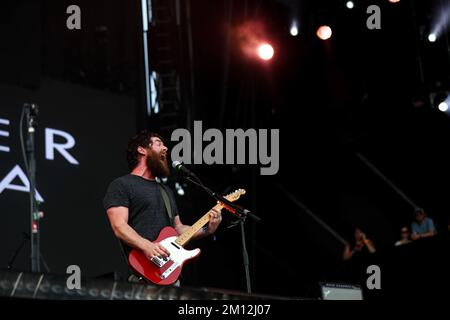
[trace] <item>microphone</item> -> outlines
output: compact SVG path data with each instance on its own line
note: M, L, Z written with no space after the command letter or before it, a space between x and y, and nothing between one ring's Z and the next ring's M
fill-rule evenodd
M39 111L38 105L36 104L25 103L24 106L25 110L29 113L31 117L34 117L38 115Z
M177 170L182 172L187 175L193 177L197 179L196 175L191 171L184 166L180 161L173 161L172 163L172 167Z

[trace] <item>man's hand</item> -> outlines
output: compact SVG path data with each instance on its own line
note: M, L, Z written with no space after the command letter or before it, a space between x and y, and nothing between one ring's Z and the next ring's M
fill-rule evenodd
M220 210L211 209L210 212L210 220L208 226L208 232L211 234L213 234L217 229L222 219L221 213Z
M353 250L356 251L362 251L363 248L365 243L362 241L357 241Z
M155 242L151 242L149 241L143 251L147 258L150 260L154 257L167 258L170 254L168 250L163 247L160 243Z

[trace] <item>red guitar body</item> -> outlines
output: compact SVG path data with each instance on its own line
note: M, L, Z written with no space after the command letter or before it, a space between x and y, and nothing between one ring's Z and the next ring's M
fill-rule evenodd
M175 241L179 235L175 229L171 227L164 227L161 231L158 237L154 242L158 242L162 245L170 252L170 256L165 260L158 258L149 260L142 251L135 249L132 250L129 255L128 260L130 267L138 274L158 285L171 285L177 281L181 273L184 263L196 257L200 254L200 249L186 250L178 244Z

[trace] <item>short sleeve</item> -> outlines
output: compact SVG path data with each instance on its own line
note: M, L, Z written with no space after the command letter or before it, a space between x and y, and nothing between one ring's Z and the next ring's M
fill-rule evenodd
M112 207L120 206L129 207L129 196L127 191L123 183L119 180L115 180L111 182L104 197L103 202L104 209L107 210Z
M433 220L430 218L429 217L428 224L428 232L433 231L434 233L435 229L435 228Z

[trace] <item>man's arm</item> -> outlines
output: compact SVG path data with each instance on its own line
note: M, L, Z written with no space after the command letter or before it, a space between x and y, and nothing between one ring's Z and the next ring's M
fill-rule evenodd
M217 228L221 221L221 215L220 211L216 210L211 210L210 215L210 219L207 230L206 232L203 228L198 231L192 238L193 240L202 238L206 236L211 235L217 230ZM178 215L174 217L174 227L179 234L181 234L185 232L191 226L185 225L183 224L180 219Z
M429 231L423 233L419 233L415 228L413 224L412 230L413 234L411 236L412 240L416 240L422 238L431 237L437 234L434 224L432 220L429 220L429 222L427 222Z
M431 230L433 231L426 232L418 235L418 238L422 238L431 237L435 235L436 233L436 231L435 230Z
M376 251L376 249L373 243L370 239L365 239L363 240L370 253L375 253Z
M428 231L422 235L424 236L422 237L431 237L437 234L435 226L433 220L430 218L428 218Z
M370 253L375 253L376 251L376 249L372 241L366 237L366 236L363 232L362 236L362 240L364 244L365 244L368 249Z
M142 237L128 224L128 219L129 213L127 207L120 206L118 207L112 207L107 210L107 215L114 233L116 237L128 244L130 246L142 250L149 259L155 256L167 257L169 253L163 246L158 243L152 242Z
M350 246L346 241L344 251L342 256L343 260L350 260L348 259L352 258L353 254L354 254L354 250L350 250Z
M191 226L182 224L178 215L174 219L174 227L178 233L179 234L181 234L188 230ZM209 231L210 230L206 231L202 228L192 237L192 240L199 239L200 239L209 235L210 235Z
M419 234L415 223L412 223L411 226L411 238L412 240L416 240L420 238L420 234Z

